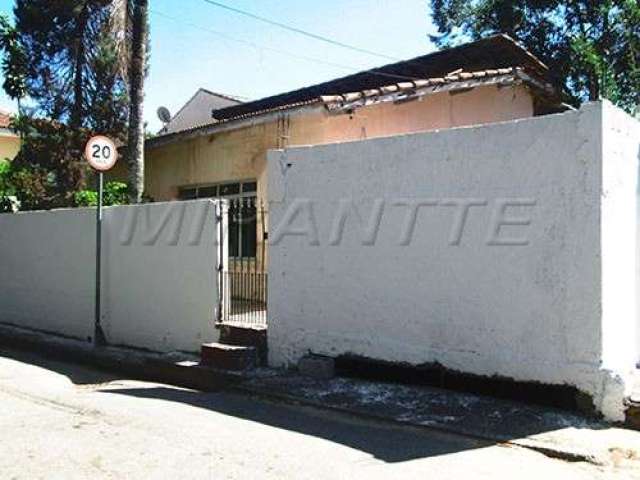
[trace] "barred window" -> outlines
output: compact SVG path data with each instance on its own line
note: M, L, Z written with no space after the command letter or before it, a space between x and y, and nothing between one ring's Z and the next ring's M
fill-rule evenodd
M179 200L188 200L202 198L224 198L229 199L229 256L235 258L255 258L257 249L257 210L256 205L257 181L247 181L243 182L225 183L209 185L183 187L179 189Z

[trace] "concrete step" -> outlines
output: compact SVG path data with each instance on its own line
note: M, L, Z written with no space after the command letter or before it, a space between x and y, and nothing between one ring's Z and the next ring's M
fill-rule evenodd
M257 352L258 362L260 366L266 366L268 357L267 336L267 326L220 324L218 327L220 331L220 343L238 346L246 346L255 347Z
M251 346L245 346L231 345L224 343L208 343L201 346L201 357L200 364L207 367L212 367L217 369L233 371L244 371L257 367L257 352L255 347Z

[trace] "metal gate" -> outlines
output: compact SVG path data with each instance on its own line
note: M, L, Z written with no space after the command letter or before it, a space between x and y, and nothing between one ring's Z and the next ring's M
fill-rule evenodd
M254 197L227 198L228 219L226 232L220 232L220 238L227 239L228 261L222 267L220 273L220 306L219 323L253 327L267 325L267 305L268 277L266 269L267 256L266 243L266 212L263 204Z

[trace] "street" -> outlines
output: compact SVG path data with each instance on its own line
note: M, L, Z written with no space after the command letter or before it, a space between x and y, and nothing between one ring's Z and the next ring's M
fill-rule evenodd
M634 461L622 461L616 466L602 466L553 459L527 449L493 444L433 430L394 426L307 407L279 404L228 392L202 393L154 383L135 381L93 369L46 359L33 354L0 351L0 475L1 479L146 478L200 478L223 479L265 478L282 479L363 478L512 479L584 479L639 478Z

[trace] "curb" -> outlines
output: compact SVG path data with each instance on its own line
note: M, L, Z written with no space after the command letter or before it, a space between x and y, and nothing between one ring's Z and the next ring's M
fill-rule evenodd
M139 380L162 382L185 388L189 388L208 392L220 389L241 381L245 378L242 373L222 371L211 368L199 366L194 355L180 353L162 354L122 347L110 346L97 347L77 339L62 337L44 332L35 331L0 323L0 347L22 350L45 355L49 358L89 365L100 369L118 371Z

